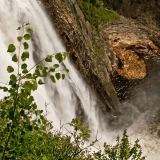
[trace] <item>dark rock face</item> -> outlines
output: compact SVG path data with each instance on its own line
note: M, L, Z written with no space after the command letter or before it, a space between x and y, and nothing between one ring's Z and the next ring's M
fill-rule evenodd
M67 50L71 53L71 57L75 64L75 67L79 70L90 87L94 90L97 95L101 109L104 114L111 111L116 112L120 112L121 105L118 98L114 87L111 81L110 76L112 72L112 63L114 63L114 54L110 48L110 44L108 43L107 36L97 36L96 32L94 32L89 23L85 21L84 17L76 1L76 0L46 0L42 1L53 24L57 30L63 41L65 45ZM103 45L103 49L104 53L101 56L97 51L96 53L95 47L99 48Z
M146 24L158 26L160 27L160 1L158 0L108 0L106 3L107 6L115 10L120 14L126 16L124 17L128 17L139 20L140 21L144 24Z

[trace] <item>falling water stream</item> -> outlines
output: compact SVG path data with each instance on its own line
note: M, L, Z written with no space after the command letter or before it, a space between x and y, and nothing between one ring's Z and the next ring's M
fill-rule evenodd
M65 51L65 48L56 33L46 14L36 0L1 0L0 11L0 59L0 65L1 71L0 82L7 83L8 77L5 69L9 65L13 65L16 71L17 66L11 62L11 54L6 52L8 45L12 43L18 46L18 43L16 39L22 32L16 30L23 22L30 23L30 27L33 31L32 39L29 43L30 46L29 51L32 58L27 62L30 67L45 57L46 55ZM35 99L40 109L44 109L47 102L48 106L47 109L50 113L47 117L53 121L54 127L59 127L59 123L65 123L70 122L72 118L76 117L76 111L79 106L83 109L86 116L86 119L94 135L95 135L98 128L100 138L101 137L109 143L114 140L118 133L122 133L122 129L117 129L113 127L112 130L107 128L106 121L100 121L100 115L98 114L96 97L84 81L68 57L63 64L70 71L64 80L59 80L56 84L52 84L49 80L45 80L45 85L40 87L37 92L34 93ZM136 89L132 92L136 94L129 100L123 104L125 110L129 105L133 112L129 111L127 114L117 118L117 124L121 124L121 121L129 122L129 118L132 118L132 124L127 126L131 135L131 140L138 138L140 139L145 151L149 158L148 159L160 160L160 151L158 150L160 147L160 142L155 136L155 138L148 134L144 124L149 123L145 117L150 117L155 116L156 113L150 111L151 105L154 109L153 99L156 100L156 106L154 110L158 112L158 104L159 104L157 91L158 83L160 80L153 75L151 77L155 78L156 85L152 86L150 79L146 78L144 82L138 86L138 95ZM5 96L3 92L0 92L1 99ZM152 92L152 96L148 94ZM159 88L158 93L160 92Z

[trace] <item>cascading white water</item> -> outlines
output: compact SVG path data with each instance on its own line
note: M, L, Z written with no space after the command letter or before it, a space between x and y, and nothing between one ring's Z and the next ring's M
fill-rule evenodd
M30 28L32 28L34 32L33 35L33 40L29 42L30 47L29 51L32 57L29 62L28 60L29 66L33 66L36 62L44 58L47 54L51 54L65 51L64 47L56 33L52 25L48 19L47 16L36 0L1 0L0 11L0 62L1 72L0 82L6 83L9 77L8 76L5 69L9 65L13 65L16 71L17 66L11 62L11 57L10 53L7 53L7 49L8 45L12 43L18 45L16 38L21 33L15 29L22 25L23 22L30 23ZM49 103L48 107L47 109L50 113L48 118L53 121L53 125L58 128L61 118L63 123L70 122L72 118L76 117L76 108L81 106L87 116L86 122L87 120L94 135L98 128L100 136L101 136L106 140L112 139L112 137L116 137L119 132L116 132L107 130L105 122L100 122L98 112L95 106L97 106L96 98L87 86L69 59L68 59L63 63L70 71L65 80L59 80L55 85L46 80L45 85L40 87L37 92L34 93L36 101L40 109L45 109L45 102ZM0 94L0 98L4 98L4 94L1 90ZM154 156L154 160L156 160L157 156L156 154L156 159Z

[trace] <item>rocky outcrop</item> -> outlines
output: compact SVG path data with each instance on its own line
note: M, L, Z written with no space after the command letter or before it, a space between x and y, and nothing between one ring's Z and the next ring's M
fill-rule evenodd
M147 74L149 67L148 60L146 60L150 57L157 56L157 59L160 54L160 29L152 26L152 28L139 22L132 19L128 19L121 16L121 20L118 22L113 22L115 23L110 22L105 24L103 28L105 32L109 37L109 41L111 46L112 46L112 49L116 56L116 60L113 66L113 68L112 81L116 89L117 93L118 96L120 100L124 100L130 97L131 97L131 90L142 80L147 76Z
M107 0L106 5L111 8L115 10L120 14L126 17L132 18L137 20L146 25L146 24L152 26L154 25L160 27L160 1L158 0Z
M112 64L115 60L114 55L107 40L107 36L97 36L97 33L93 31L89 23L85 20L83 15L78 5L77 4L76 0L42 0L43 3L46 9L48 14L62 39L66 47L67 51L69 51L77 69L81 72L86 81L96 93L99 98L99 102L102 107L102 111L104 114L109 111L120 112L121 106L114 87L111 81L110 76L112 72ZM105 41L106 38L106 44Z
M153 35L157 35L159 34L159 30L154 30L154 32L145 26L133 20L130 20L123 17L122 16L120 21L116 23L108 23L104 25L104 29L107 35L109 35L109 40L114 52L117 57L117 63L113 66L113 70L118 72L118 74L127 79L143 79L146 75L146 65L144 61L144 57L148 55L160 55L160 52L158 44L156 44L154 40Z

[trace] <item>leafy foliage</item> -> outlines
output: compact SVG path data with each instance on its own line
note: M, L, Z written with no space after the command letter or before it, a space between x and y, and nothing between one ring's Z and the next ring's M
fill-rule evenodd
M12 43L8 48L8 52L15 52L12 57L12 61L16 63L18 67L17 73L12 66L8 66L7 70L10 75L9 83L3 86L0 86L0 89L7 93L7 95L4 99L0 101L0 149L0 156L1 160L122 160L130 158L137 160L142 160L146 158L141 156L141 148L137 140L132 148L129 143L126 131L125 130L122 139L117 138L117 144L114 146L104 144L104 151L100 150L94 152L90 150L98 140L96 135L94 142L93 141L87 145L85 143L89 140L91 132L88 127L83 126L79 119L75 118L70 123L60 126L60 130L53 130L52 122L47 120L47 112L44 114L42 110L38 110L32 94L36 89L37 91L39 85L44 85L43 78L48 76L54 84L58 80L66 78L64 72L68 72L68 69L56 70L61 66L58 64L53 64L49 67L44 65L42 62L51 63L54 57L60 64L70 54L66 52L53 55L48 55L33 67L29 69L26 61L30 56L28 50L29 46L26 41L31 40L32 29L28 28L27 30L27 34L24 33L25 27L30 24L25 23L16 30L23 30L23 35L17 37L19 44L19 48L23 44L25 52L17 51L15 46ZM66 129L66 125L73 127L72 131Z
M46 57L33 67L29 69L25 62L29 57L29 45L27 41L31 39L31 34L29 34L33 32L29 27L27 30L28 33L24 33L25 27L29 25L25 23L20 27L16 30L22 30L23 34L17 37L19 44L19 49L22 44L25 51L21 52L18 48L16 53L12 55L12 61L17 64L18 71L17 74L12 66L7 66L7 71L10 75L9 83L4 86L0 87L4 92L8 92L6 97L0 102L0 126L1 124L0 133L0 142L1 140L0 149L0 155L1 159L42 159L47 144L44 146L44 142L48 140L43 137L48 137L49 133L50 132L46 132L48 126L48 122L43 114L42 115L43 111L37 109L37 106L32 95L33 91L37 90L38 85L44 84L42 80L43 78L48 76L53 77L55 76L58 81L62 76L64 80L64 73L61 72L66 72L66 69L57 71L57 68L59 68L59 64L54 64L53 66L47 67L41 62L52 62L53 57L59 62L61 62L70 54L66 53L58 53L58 56L54 55L50 55ZM9 44L7 52L13 53L17 50L14 44Z
M119 20L119 16L116 12L103 8L101 5L102 2L97 0L78 0L78 3L84 15L86 20L90 22L90 24L96 28L98 32L99 26L100 24L106 21L115 21Z

